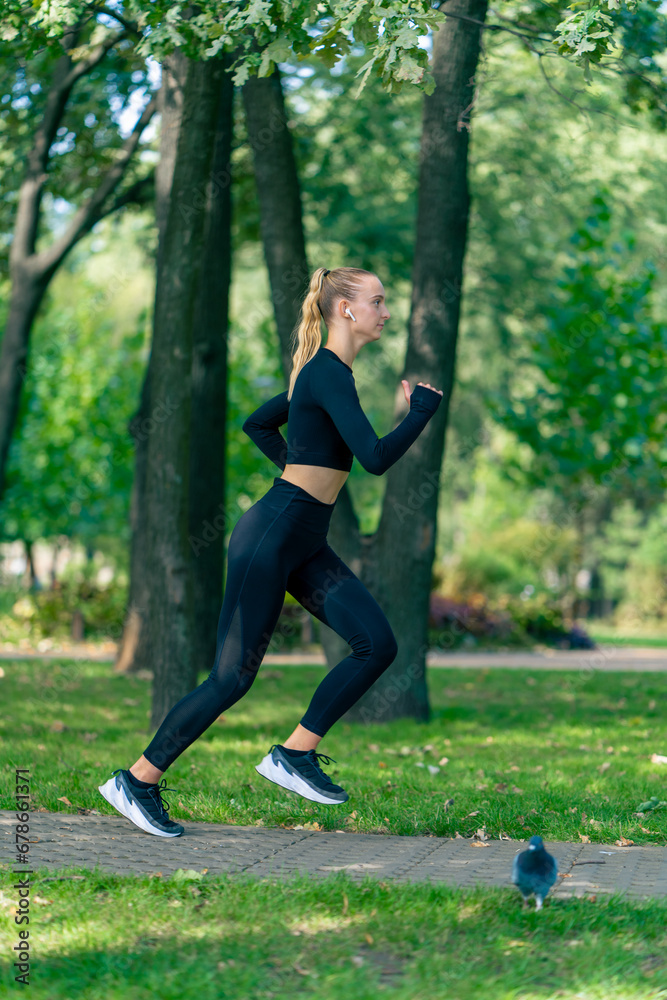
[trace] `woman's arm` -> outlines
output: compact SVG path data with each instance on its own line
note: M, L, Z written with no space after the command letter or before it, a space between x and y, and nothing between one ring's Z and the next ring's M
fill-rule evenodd
M263 453L276 464L282 472L285 468L287 453L287 443L277 428L287 423L289 412L289 402L287 398L287 389L267 401L251 414L242 425L242 429L254 442Z
M366 471L380 476L403 455L417 438L439 406L442 396L438 391L417 384L410 397L410 410L401 423L392 431L380 439L362 409L357 393L353 375L337 365L311 373L313 393L318 402L331 417L342 438Z

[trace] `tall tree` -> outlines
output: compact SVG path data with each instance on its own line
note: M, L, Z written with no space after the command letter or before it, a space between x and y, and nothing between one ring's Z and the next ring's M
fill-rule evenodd
M223 578L224 531L220 526L224 521L228 306L231 271L231 163L233 82L226 71L220 81L221 91L217 122L213 123L213 147L211 167L205 183L194 194L191 206L182 208L184 214L204 213L203 249L198 260L198 280L193 327L191 417L189 531L193 593L193 617L192 659L194 672L213 660ZM148 643L140 642L141 630L147 619L153 575L147 551L146 464L149 435L154 427L150 399L151 369L154 356L151 351L138 410L129 426L135 442L135 471L131 509L132 530L130 588L125 624L116 659L116 671L133 671L153 668L153 651ZM156 172L158 240L157 271L163 264L166 228L182 114L188 61L179 49L165 58L159 99L161 115L160 159ZM212 450L211 441L220 443Z
M234 86L228 68L230 57L223 53L221 57L224 69L220 82L221 91L217 118L214 123L211 171L202 195L205 224L194 320L192 369L192 413L190 442L192 486L189 503L189 533L194 596L192 656L195 671L213 666L217 642L217 625L222 600L225 532L219 525L227 523L221 515L225 498L226 425L228 368L228 329L231 274L231 150L233 134L233 108ZM204 546L194 539L204 538L204 525L213 525L216 529L212 537L207 535Z
M152 668L149 649L144 643L145 660L137 656L142 626L147 618L152 574L148 558L147 541L146 473L149 435L154 420L151 416L150 391L151 363L154 355L151 351L144 376L138 408L127 426L134 445L134 473L130 506L130 525L131 529L129 591L125 619L116 654L115 670L121 672ZM183 96L187 70L187 60L181 51L177 49L164 59L161 69L161 85L157 95L157 109L160 115L160 142L159 159L155 173L155 208L158 237L156 260L156 275L159 270L164 244L182 110Z
M193 626L193 600L192 561L189 535L191 467L190 446L194 324L205 233L205 213L197 205L197 195L204 191L210 179L222 90L223 60L216 59L205 62L188 60L182 112L164 240L157 277L149 394L155 425L149 436L146 477L146 507L148 514L148 561L152 574L146 627L141 629L140 646L149 649L154 675L151 727L159 725L169 708L195 685L197 668L192 656Z
M32 325L49 283L71 249L103 218L123 205L142 196L149 174L120 190L143 134L155 111L154 99L148 100L131 133L124 142L116 157L99 178L87 177L89 191L80 194L81 203L64 232L45 247L41 238L43 201L54 156L54 142L63 126L76 85L94 72L112 50L130 37L132 30L129 25L118 31L94 25L92 32L87 18L64 29L60 56L55 62L51 81L43 104L42 113L27 154L25 171L18 198L10 255L11 292L7 319L0 351L0 498L4 489L8 454L19 408L22 386L27 367L29 339Z
M441 407L417 441L388 472L380 524L366 557L366 576L401 640L395 661L351 711L350 717L376 722L405 714L425 721L430 716L425 671L428 608L437 526L437 498L451 393L454 380L462 282L470 200L467 175L470 119L475 97L475 78L487 5L486 0L454 0L446 6L449 17L433 38L432 72L437 84L432 94L424 96L418 206L407 351L402 377L412 384L425 379L444 391ZM397 407L399 417L404 402Z

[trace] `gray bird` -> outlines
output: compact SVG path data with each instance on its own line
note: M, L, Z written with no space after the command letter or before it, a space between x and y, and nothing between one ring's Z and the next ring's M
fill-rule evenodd
M528 898L535 893L536 903L536 910L541 910L544 899L552 886L557 881L558 865L556 859L546 851L541 837L536 835L530 838L528 849L521 852L514 857L512 872L512 881L521 891L524 903L524 907L528 905Z

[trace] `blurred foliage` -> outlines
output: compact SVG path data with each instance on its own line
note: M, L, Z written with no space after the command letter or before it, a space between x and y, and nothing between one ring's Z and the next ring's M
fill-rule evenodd
M14 643L27 639L34 646L43 639L63 640L72 639L76 616L81 615L84 640L118 642L121 636L126 609L127 593L127 578L119 576L103 587L95 581L97 567L93 570L92 564L74 572L67 573L57 580L54 587L28 591L16 586L6 588L4 600L0 609L0 641Z
M123 113L144 103L150 88L148 63L137 52L132 41L126 38L117 44L91 72L79 79L72 90L61 126L49 151L48 179L38 239L48 239L63 226L63 216L68 218L75 204L80 204L98 185L101 177L115 162L124 140L119 124ZM7 272L7 260L20 186L24 175L26 159L34 141L36 125L43 117L57 61L62 55L61 43L48 39L43 25L35 25L10 36L0 30L0 187L4 194L0 201L0 281ZM101 27L88 18L80 33L79 44L83 52L94 44ZM136 168L141 157L136 157L128 170L125 185L148 172L145 166ZM155 157L145 136L142 142L142 157Z
M594 197L591 213L572 236L572 262L556 285L559 291L544 307L544 321L531 337L524 342L510 399L496 401L495 414L532 451L528 464L508 462L507 469L536 487L545 484L568 497L588 484L606 484L614 494L659 497L667 484L667 412L663 404L667 394L667 325L652 316L652 295L657 269L651 261L638 262L634 255L635 237L628 231L610 249L610 191Z
M149 304L151 293L150 275L133 241L133 232L146 223L137 215L125 215L123 224L106 221L99 226L94 239L74 251L48 293L47 307L35 323L17 430L10 452L7 489L2 503L1 540L53 538L62 535L103 549L124 565L129 541L129 503L133 473L133 441L126 428L136 407L147 357Z
M664 502L654 511L643 529L637 544L629 553L623 595L615 614L617 624L645 623L661 619L667 627L667 502Z
M598 563L609 595L630 615L650 605L636 595L659 591L666 558L657 507L662 498L659 392L664 392L663 326L667 297L664 275L650 262L663 258L667 226L666 137L628 111L626 78L600 75L595 87L582 91L580 69L564 60L551 60L549 85L517 37L488 32L478 71L469 170L472 197L464 288L443 288L442 297L462 296L457 372L441 484L436 577L460 603L469 604L482 595L523 615L547 620L575 590L578 569ZM10 489L0 509L2 538L72 537L103 552L121 568L127 565L133 449L126 425L136 408L148 354L155 228L148 212L105 221L74 251L53 284L37 323L24 402L10 460ZM422 94L409 88L391 96L370 77L362 101L354 101L355 76L366 57L356 48L330 73L313 54L281 66L287 111L299 170L310 267L352 264L377 271L385 286L392 316L380 342L361 352L354 370L364 408L379 435L390 431L411 303L410 280L418 183ZM233 253L227 441L227 532L279 473L240 431L247 414L285 386L260 239L259 214L241 96L235 94ZM83 163L85 137L91 129L95 152L111 158L118 144L117 117L146 79L132 76L135 56L128 50L113 56L120 65L93 78L67 124L74 135L60 137L44 223L55 231L72 207L78 177L84 190L103 163ZM7 200L0 209L0 239L8 246L12 208L30 127L52 68L52 50L40 51L28 64L17 40L17 66L4 65L0 116L15 159L0 161ZM385 484L354 464L349 482L364 533L376 525ZM591 493L591 479L605 475L604 445L625 447L640 438L621 489L613 498L605 485ZM517 418L522 427L499 425L488 413L491 398ZM642 4L644 43L660 51L660 32L649 37L650 19ZM579 348L567 340L593 325ZM627 500L627 523L613 519ZM84 124L97 100L97 122ZM533 11L522 8L522 20L532 23ZM603 395L588 390L597 379Z

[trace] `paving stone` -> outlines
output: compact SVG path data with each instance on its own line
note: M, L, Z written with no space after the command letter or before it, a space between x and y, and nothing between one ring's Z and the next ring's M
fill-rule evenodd
M242 872L260 878L273 878L303 872L320 879L343 870L357 882L367 876L404 883L424 881L462 886L484 885L513 888L510 878L514 855L528 846L524 842L500 840L479 841L460 838L385 835L238 826L188 822L184 836L166 840L143 832L121 816L35 812L30 819L31 838L30 867L56 869L73 866L125 874L171 874L179 868L206 869L213 874ZM667 846L628 847L547 841L546 847L558 860L559 878L550 895L556 898L620 892L633 897L667 897ZM15 812L0 809L0 862L15 868L14 839Z

